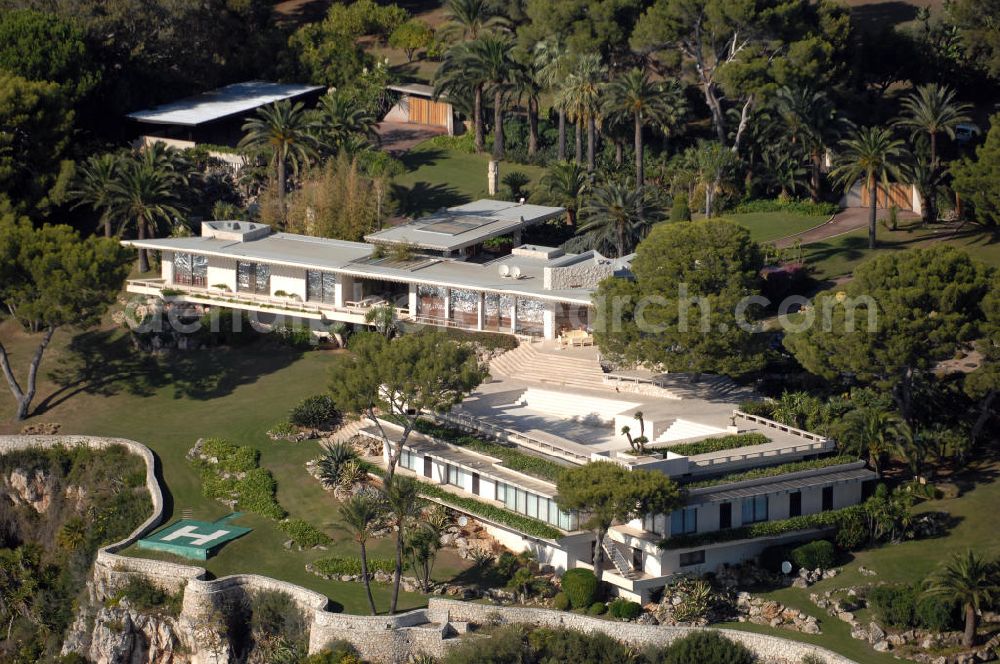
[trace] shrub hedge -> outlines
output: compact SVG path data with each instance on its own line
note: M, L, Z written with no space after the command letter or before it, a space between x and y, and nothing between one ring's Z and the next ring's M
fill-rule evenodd
M616 598L608 607L608 614L615 619L626 621L633 621L642 613L642 607L638 603L620 598Z
M829 216L839 211L839 206L833 203L815 203L811 201L802 200L756 199L741 203L727 211L735 214L777 212L791 212L811 216Z
M752 664L755 658L751 651L741 644L732 641L713 631L707 630L694 632L676 640L663 650L657 661L663 664Z
M422 495L437 500L456 509L508 526L526 534L547 539L556 539L562 536L562 531L539 520L523 515L471 498L450 493L437 486L421 482L419 488Z
M360 558L350 557L331 556L318 559L313 564L314 569L321 574L331 576L354 575L360 575L362 571ZM393 573L395 569L395 563L394 559L367 557L367 564L370 575L376 572Z
M565 611L569 609L571 605L568 597L565 592L559 592L554 596L553 601L553 606L556 610Z
M562 590L567 596L573 609L587 609L595 602L598 585L596 577L592 571L581 568L574 568L565 572L561 579Z
M200 459L194 459L192 463L198 471L202 482L202 492L205 497L225 501L236 501L236 508L277 520L284 518L286 514L275 499L276 483L269 471L258 467L259 452L253 448L241 446L219 439L209 439L202 444L201 453L205 457L218 459L216 464Z
M834 456L825 458L794 462L773 466L758 468L747 471L728 474L712 479L689 483L684 486L689 489L700 488L769 477L802 471L820 469L854 462L858 457L846 456Z
M305 548L309 548L330 543L332 539L321 531L302 519L286 519L278 523L278 527L299 546Z
M340 414L337 410L331 396L324 394L309 396L303 400L292 409L289 414L289 421L296 426L315 428L328 427L337 423L340 418Z
M675 535L660 541L657 545L662 549L692 548L714 543L759 537L773 536L795 531L822 528L833 528L838 527L847 520L863 515L864 505L856 505L845 508L781 520L761 522L748 526L688 535Z
M603 615L607 610L607 605L603 602L597 601L592 604L587 610L587 614L592 616L596 616Z
M770 440L764 434L753 432L714 437L690 443L654 448L647 448L648 451L673 452L680 455L689 456L768 443Z
M826 540L818 540L799 546L791 551L792 561L800 568L809 570L822 569L830 569L835 565L836 553L833 544Z
M904 629L921 627L938 632L947 631L958 625L956 604L935 596L924 596L916 586L906 585L882 585L870 588L866 595L866 600L873 613L878 620L893 627Z
M566 468L558 463L519 451L515 448L467 434L457 429L423 420L418 420L416 430L421 433L470 450L499 458L505 467L548 481L557 482Z

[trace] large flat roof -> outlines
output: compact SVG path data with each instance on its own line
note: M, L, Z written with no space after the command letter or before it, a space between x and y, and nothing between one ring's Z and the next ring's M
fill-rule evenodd
M296 266L308 269L335 271L369 279L421 284L508 294L589 305L593 288L544 289L544 268L551 262L524 257L508 256L495 263L482 264L434 258L419 258L405 262L395 261L391 258L373 259L372 254L375 247L371 244L284 233L277 233L263 238L245 242L209 237L186 237L122 241L125 245L156 250L177 251ZM498 262L519 268L520 279L500 277Z
M420 249L450 252L481 243L492 238L510 234L524 227L560 216L566 212L564 208L485 199L462 205L448 208L410 222L367 235L365 239L374 243L399 244L410 244Z
M126 117L144 123L186 126L197 126L231 116L245 113L274 102L298 97L314 92L322 90L322 86L277 83L262 81L250 81L228 85L211 91L158 106L153 108L130 113Z

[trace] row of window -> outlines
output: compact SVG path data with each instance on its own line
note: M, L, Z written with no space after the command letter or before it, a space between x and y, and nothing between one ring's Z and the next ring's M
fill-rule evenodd
M670 512L669 525L669 535L684 535L698 532L698 507L687 507ZM769 520L769 496L761 495L743 499L740 504L741 512L741 524L746 525ZM732 528L732 514L733 502L724 502L719 504L719 530ZM789 493L789 517L802 516L802 495L800 491ZM834 508L833 486L822 488L821 511L829 511ZM657 534L662 534L655 515L650 515L644 518L644 529Z
M554 500L535 494L502 482L496 482L496 500L503 503L510 510L546 522L563 530L572 531L578 529L578 516L574 513L569 513L560 509Z

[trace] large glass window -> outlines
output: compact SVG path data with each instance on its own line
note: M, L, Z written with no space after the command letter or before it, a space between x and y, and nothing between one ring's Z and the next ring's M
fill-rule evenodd
M204 287L207 283L207 274L208 260L206 256L196 255L188 253L174 253L174 283L178 284Z
M309 270L307 273L307 301L334 304L336 300L336 274L334 273Z
M744 499L742 503L742 523L744 524L765 521L768 519L768 496L762 495Z
M552 500L502 482L496 482L496 500L503 503L507 509L541 520L565 530L576 530L578 526L578 516L574 513L568 513L559 509L557 504Z
M676 535L689 534L697 532L697 508L687 508L676 510L671 513L671 534Z
M266 264L239 261L237 264L237 291L266 295L270 295L270 266Z
M545 304L540 300L531 298L517 297L517 331L521 333L535 335L542 335L544 332L544 318Z

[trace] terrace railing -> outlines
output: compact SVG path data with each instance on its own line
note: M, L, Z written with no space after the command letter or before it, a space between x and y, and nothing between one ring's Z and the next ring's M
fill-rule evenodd
M491 437L499 441L514 443L533 450L552 456L565 458L576 463L587 463L590 459L590 451L569 441L564 444L548 441L543 438L490 423L456 408L448 413L438 413L434 415L442 421L459 427L465 430L475 431Z
M740 410L734 410L733 415L738 418L741 418L759 425L777 430L792 435L801 437L808 440L818 441L826 443L829 439L827 437L797 428L789 426L773 420L744 412Z

